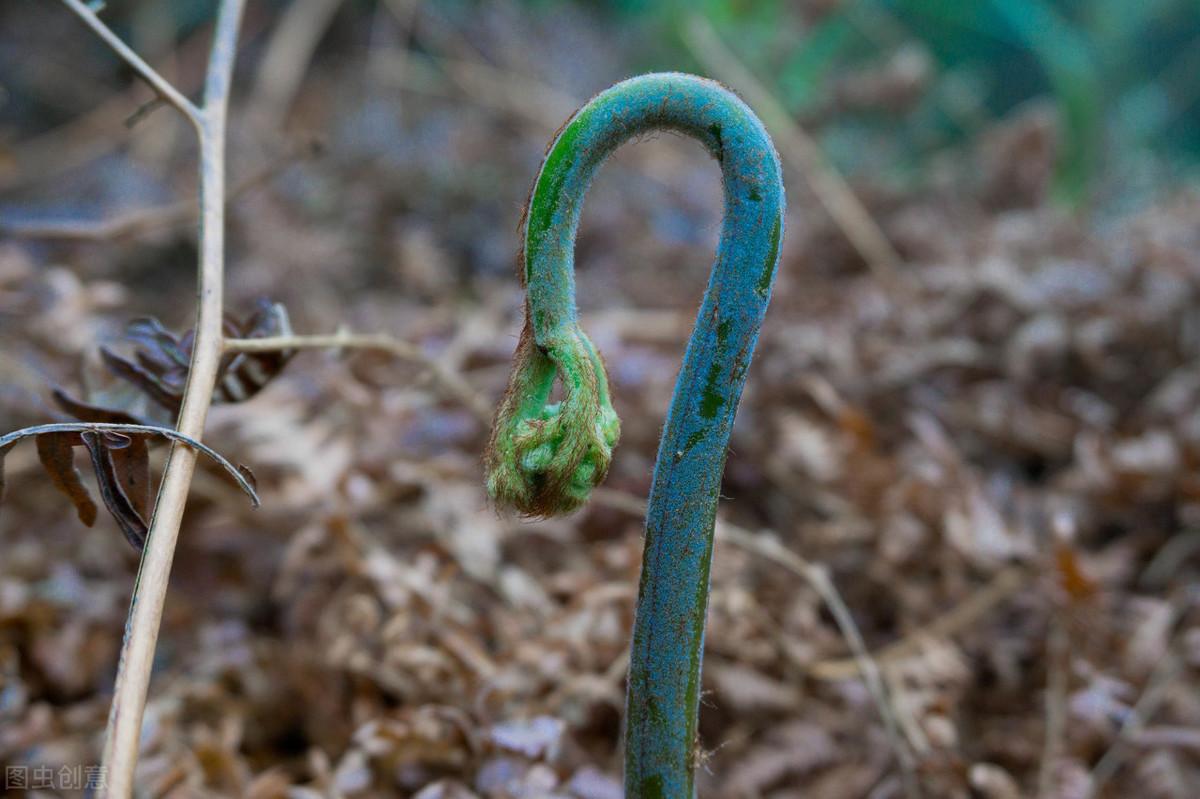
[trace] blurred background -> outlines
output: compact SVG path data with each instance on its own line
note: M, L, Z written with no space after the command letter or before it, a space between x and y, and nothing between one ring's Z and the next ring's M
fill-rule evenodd
M524 302L514 268L522 206L552 132L588 97L633 73L673 69L714 76L733 88L764 118L783 160L789 205L780 275L731 444L714 569L701 722L700 796L750 798L1200 796L1200 194L1200 9L1193 0L795 0L791 2L422 2L418 0L250 0L243 22L230 116L226 306L242 320L262 297L285 305L296 333L384 333L412 347L408 358L362 351L300 353L251 400L214 407L205 441L255 471L265 507L255 512L212 471L198 474L180 543L147 714L139 779L146 796L619 798L620 724L645 498L660 427L720 229L720 171L697 143L652 134L615 154L589 193L576 257L583 324L606 357L624 430L605 491L573 517L533 523L498 513L484 498L480 462L491 408L503 390ZM171 417L103 362L98 346L131 356L125 322L150 315L182 334L194 315L196 148L190 128L61 3L9 0L0 5L0 432L68 417L51 390L160 423ZM86 529L23 444L6 457L7 494L0 509L0 765L25 771L95 766L137 557L106 513ZM184 93L200 96L215 2L112 0L101 18ZM878 679L864 678L823 574L860 633ZM56 775L42 795L81 793Z

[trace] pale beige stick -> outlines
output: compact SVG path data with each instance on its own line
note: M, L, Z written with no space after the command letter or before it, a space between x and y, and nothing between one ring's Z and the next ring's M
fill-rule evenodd
M253 92L253 114L267 130L273 130L281 124L298 92L316 48L343 0L295 0L282 12L263 56Z
M42 183L116 149L118 145L115 141L104 138L105 134L129 118L135 95L142 92L140 87L105 103L59 126L26 140L15 143L0 170L0 191L13 191L34 183Z
M166 206L131 210L107 219L93 220L34 220L5 222L0 220L0 235L30 239L72 241L107 241L175 225L187 220L197 209L197 200L183 200Z
M135 125L137 120L164 102L159 94L149 103L142 101L143 91L140 85L108 98L94 109L86 112L61 125L14 144L11 155L13 162L0 168L0 191L12 190L35 183L41 184L103 156L126 144L127 140L112 135L114 130ZM180 60L189 63L192 54L208 48L208 41L200 42L203 32L186 36L179 44ZM187 84L174 83L176 90L186 97L192 87ZM184 81L194 81L190 74L184 74Z
M1016 593L1028 580L1029 574L1027 570L1015 566L1004 569L978 592L929 624L897 641L882 648L874 654L875 660L885 665L917 654L921 649L922 641L948 639L965 629L996 606ZM859 669L855 658L841 658L834 660L819 661L811 666L810 673L815 678L825 680L839 680L855 674Z
M1128 740L1142 730L1146 723L1168 698L1169 690L1186 667L1179 654L1178 633L1175 633L1166 651L1151 674L1141 695L1123 719L1113 742L1093 768L1088 792L1084 799L1101 795L1103 786L1117 773L1128 753ZM1167 627L1173 631L1186 609L1186 598L1176 595L1171 602L1171 613Z
M826 604L855 658L859 670L876 704L899 765L906 795L911 799L922 795L910 742L906 741L900 732L901 726L891 696L878 665L871 656L856 622L824 566L807 561L786 548L770 535L755 535L727 524L718 522L718 536L744 549L771 560L809 583Z
M1158 664L1145 690L1133 707L1125 716L1115 740L1092 770L1088 797L1099 796L1104 786L1118 771L1128 753L1129 739L1135 737L1143 728L1146 722L1167 699L1168 690L1185 669L1180 657L1169 651Z
M383 0L377 10L379 20L386 14L393 18L399 29L397 40L406 43L410 42L417 22L421 6L421 0ZM395 69L394 80L402 81L407 65L407 50L403 50L404 54L392 67L380 62L380 57L389 55L391 48L388 44L377 42L373 36L366 59L366 73L371 84L377 83L381 77L391 69Z
M574 98L531 77L506 71L479 62L438 57L413 57L406 51L381 51L374 56L378 79L402 89L432 96L453 98L465 95L483 108L516 114L538 125L559 125L580 105Z
M78 0L62 0L73 11L106 43L125 61L167 102L175 107L199 129L202 125L202 111L139 56L102 22L92 7Z
M551 129L559 127L582 102L532 77L468 59L437 57L417 57L405 52L379 52L374 57L378 79L399 89L436 97L465 98L485 110L508 114ZM642 173L661 184L670 186L671 169L652 158L642 164Z
M498 69L487 64L466 59L442 57L437 60L461 90L472 96L482 98L493 97L498 104L509 109L517 109L530 119L540 119L550 124L560 124L581 105L574 97L534 78L517 73Z
M377 80L402 90L440 98L466 98L484 110L510 114L537 125L556 128L581 105L581 101L533 77L476 60L437 56L415 57L408 51L381 51L372 55L374 74ZM643 163L643 173L659 183L669 185L669 171L653 158Z
M755 534L718 518L715 525L717 537L777 564L809 583L831 612L840 631L854 655L857 666L875 702L900 769L906 795L911 799L922 795L910 742L904 739L896 710L879 668L871 656L851 612L840 595L824 567L810 562L787 549L771 534ZM593 501L636 515L645 515L646 505L639 498L621 491L599 488L593 491Z
M461 403L487 427L491 424L493 416L491 405L483 395L471 387L460 374L448 369L434 358L427 355L417 346L384 334L356 334L339 332L327 335L309 335L227 340L224 345L227 351L255 353L305 349L361 349L381 351L420 365L428 370L434 380L448 397Z
M528 74L529 70L498 67L484 61L482 54L461 31L435 13L426 13L421 31L432 40L437 50L454 52L455 57L439 55L432 59L416 59L407 51L384 53L386 72L381 74L396 84L419 91L441 90L442 75L428 66L434 62L458 89L484 107L516 113L530 120L556 128L582 104L580 100ZM412 29L412 19L419 4L418 0L384 0L384 5L406 29ZM436 4L428 7L429 12L437 12Z
M197 440L201 438L212 397L222 346L222 332L226 117L236 41L245 0L221 0L206 77L203 108L198 108L167 82L110 31L90 7L76 0L63 1L167 100L195 125L200 145L200 259L198 271L199 302L192 359L177 425L178 432ZM197 457L195 449L175 443L169 452L131 602L107 727L103 758L104 796L120 799L131 796L146 698L168 581L183 512Z
M1126 744L1144 749L1161 749L1165 748L1176 749L1193 756L1200 755L1200 728L1170 725L1158 725L1153 727L1145 727L1126 740Z
M838 172L828 163L816 142L802 129L783 105L750 72L721 41L707 20L697 15L690 18L684 29L684 40L690 50L706 69L740 93L761 117L764 124L776 140L782 159L802 174L818 199L875 275L887 286L896 286L896 271L901 259L880 227Z
M1050 623L1050 630L1047 641L1048 673L1045 701L1045 728L1043 746L1038 778L1038 799L1053 799L1055 768L1060 756L1066 727L1067 707L1069 642L1065 625L1056 608Z
M132 210L110 218L94 221L37 221L0 223L0 234L24 238L65 240L72 241L101 241L139 235L189 222L195 215L199 204L198 199L194 198L159 207ZM294 155L290 154L280 157L262 169L240 182L228 192L226 204L237 199L256 186L270 179L292 162Z

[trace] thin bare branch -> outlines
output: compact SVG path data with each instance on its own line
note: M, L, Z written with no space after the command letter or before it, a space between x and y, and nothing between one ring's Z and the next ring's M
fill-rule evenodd
M901 639L878 650L873 657L878 662L887 665L920 653L922 642L948 639L968 628L989 611L1015 594L1028 582L1030 571L1014 566L1000 571L993 579L965 601L957 605L931 622ZM841 680L853 675L859 671L857 660L852 657L821 661L812 664L808 671L816 679L831 681Z
M80 0L62 0L66 5L145 80L164 100L172 105L186 117L199 129L202 115L200 109L186 97L127 45L104 23L90 6Z
M297 0L284 8L267 46L260 66L251 104L255 114L268 129L276 129L284 119L298 91L317 46L344 0Z
M1114 740L1093 768L1087 798L1103 795L1103 787L1120 769L1129 753L1130 743L1143 729L1148 721L1168 699L1170 689L1185 669L1185 665L1179 653L1179 633L1175 633L1167 650L1151 674L1139 698L1123 718ZM1185 610L1185 599L1177 595L1172 602L1168 628L1174 630Z
M185 200L161 207L133 210L108 219L94 220L53 220L0 222L0 235L30 239L72 241L104 241L117 239L182 223L195 213L198 203L194 200Z
M24 238L72 241L106 241L140 235L181 225L193 220L200 204L197 197L158 207L133 210L108 219L83 221L69 220L14 222L0 221L0 234ZM277 175L294 162L296 157L305 155L300 148L290 148L287 153L276 158L269 164L241 181L228 192L225 203L230 203ZM317 149L310 145L309 152Z
M250 339L230 339L225 341L225 351L255 353L307 349L361 349L385 352L397 358L417 364L428 370L434 381L447 397L461 403L486 426L492 424L492 410L486 398L468 384L461 374L448 368L438 360L427 355L417 346L384 334L357 334L340 332L332 334L254 338Z
M423 361L427 357L413 344L382 334L357 334L345 332L331 334L301 335L225 340L225 351L252 353L258 353L307 349L365 349L385 351L405 360Z
M215 385L222 349L226 119L238 31L245 0L223 0L219 7L207 72L203 109L193 111L200 142L200 260L198 272L199 301L193 353L177 425L179 432L197 440L202 436ZM175 444L168 455L131 604L108 723L103 762L106 772L105 796L122 799L131 795L143 714L169 576L184 509L197 458L195 449ZM84 10L76 0L64 0Z
M859 670L875 702L894 753L897 759L906 796L913 799L922 795L911 745L903 737L897 711L878 665L872 657L853 617L824 566L810 562L784 547L774 536L761 534L756 535L731 525L718 523L718 536L748 551L773 561L810 584L828 608L853 655Z
M684 28L684 41L695 56L713 74L742 94L759 115L778 143L782 158L802 174L818 199L875 275L887 285L896 285L896 271L901 259L880 227L840 174L827 162L819 146L799 125L770 91L764 87L721 41L709 22L695 14Z
M1056 612L1051 622L1047 645L1048 673L1045 701L1045 728L1041 760L1039 767L1037 796L1041 799L1052 799L1055 769L1060 757L1066 729L1067 705L1069 642L1064 620Z
M1168 690L1179 675L1183 672L1184 666L1179 657L1172 652L1161 660L1144 692L1131 710L1125 717L1114 741L1092 770L1089 796L1101 795L1103 786L1116 774L1128 754L1129 739L1134 738L1143 728L1147 720L1156 712L1166 699Z

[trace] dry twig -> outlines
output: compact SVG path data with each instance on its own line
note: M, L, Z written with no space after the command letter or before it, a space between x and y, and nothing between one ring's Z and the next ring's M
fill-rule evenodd
M167 102L176 108L199 130L203 124L204 112L163 77L118 37L99 17L93 7L78 0L62 0L74 12L108 45L126 62Z
M284 8L262 59L253 93L255 114L267 129L276 129L284 119L299 89L316 48L343 0L299 0Z
M882 648L872 657L885 666L919 653L923 641L947 639L970 627L974 622L1018 591L1027 582L1029 574L1026 570L1014 566L1000 571L990 582L969 598L923 627L907 635L903 639ZM860 670L855 657L817 662L810 667L810 674L818 680L839 680L852 676Z
M1174 641L1152 672L1142 693L1134 705L1124 717L1113 742L1091 771L1088 797L1100 796L1104 785L1117 773L1129 752L1130 743L1143 729L1146 723L1158 710L1168 698L1169 690L1185 669L1185 665L1178 652L1178 642ZM1175 628L1184 610L1184 602L1178 598L1171 604L1170 628Z
M810 562L787 549L773 535L753 534L725 523L718 523L718 535L743 549L770 560L808 582L821 598L833 616L843 637L853 653L856 664L877 706L889 740L900 767L905 793L911 799L922 795L911 746L903 737L897 711L878 665L872 657L848 607L823 566Z
M99 18L93 9L78 0L63 1L170 103L194 124L200 143L200 257L198 280L199 299L194 349L177 426L178 432L198 441L202 435L213 393L222 347L226 119L237 35L245 0L223 0L219 7L206 77L203 107L197 107L131 50ZM167 459L131 603L107 727L103 759L106 777L105 795L113 798L131 796L146 696L176 542L198 452L189 446L174 444Z
M720 40L710 24L698 15L691 18L684 31L684 40L694 55L708 70L742 94L759 115L778 143L783 160L802 174L819 201L881 282L893 287L897 282L896 271L901 259L882 230L840 174L828 163L817 144L798 124L768 89L764 87Z
M492 423L492 410L485 397L471 387L462 376L423 352L415 345L384 334L357 334L339 332L328 335L312 335L269 337L246 339L230 339L225 341L225 351L252 353L307 349L361 349L385 352L403 360L418 364L428 370L437 385L447 397L463 404L486 426Z
M96 220L28 221L0 222L0 234L33 239L81 241L105 241L141 235L181 225L193 219L199 207L198 198L191 198L164 206L133 210L108 219ZM277 175L293 162L298 153L291 150L241 181L230 190L226 198L227 205ZM313 151L318 148L310 145L307 150Z
M1045 728L1042 754L1038 777L1038 798L1051 799L1053 788L1054 770L1062 749L1067 713L1067 705L1069 642L1066 628L1062 620L1056 612L1052 619L1047 644L1048 674L1045 702Z

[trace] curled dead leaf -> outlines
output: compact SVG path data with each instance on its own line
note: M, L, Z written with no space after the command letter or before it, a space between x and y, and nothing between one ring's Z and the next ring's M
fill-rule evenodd
M148 439L157 436L187 445L215 460L249 497L256 508L260 504L252 472L243 465L235 466L214 450L199 442L172 429L133 424L80 422L41 425L22 429L0 436L0 502L3 498L4 483L3 460L9 451L20 440L32 437L36 441L39 459L54 485L72 500L81 521L90 526L95 522L97 509L74 464L73 447L81 446L88 450L104 505L117 522L125 536L136 549L142 549L148 532L147 519L150 513L150 487Z

